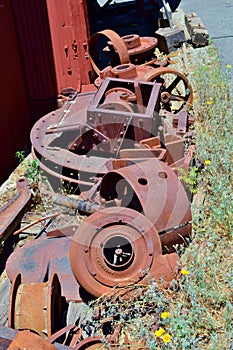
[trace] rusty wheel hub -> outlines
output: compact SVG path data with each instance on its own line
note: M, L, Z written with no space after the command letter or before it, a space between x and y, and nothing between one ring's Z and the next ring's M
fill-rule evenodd
M152 55L154 48L157 46L158 42L157 38L153 37L141 37L137 34L130 34L128 35L122 36L121 39L126 46L131 62L137 62L137 63L145 61L148 57ZM110 49L110 51L114 49L117 53L117 49L115 45L110 41L108 41L108 46Z
M144 281L149 270L159 281L159 277L164 277L165 281L170 282L174 276L174 264L169 265L163 255L162 257L160 239L156 230L149 220L141 214L133 210L125 208L109 208L100 211L89 217L79 228L75 234L71 246L70 255L71 267L76 278L82 287L92 295L98 297L115 287L123 287ZM177 263L177 257L175 259ZM159 265L160 271L158 270Z

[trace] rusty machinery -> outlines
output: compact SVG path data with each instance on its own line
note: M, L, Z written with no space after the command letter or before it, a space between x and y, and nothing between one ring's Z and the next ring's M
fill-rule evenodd
M135 47L139 47L138 36L119 38L114 34L105 31L94 36L91 45L99 40L100 34L108 37L115 48L118 41L117 53L120 57L120 65L98 69L98 87L91 91L78 94L71 88L64 91L65 104L59 109L41 118L31 130L32 154L39 162L41 169L53 179L78 185L78 193L86 200L95 205L96 210L78 227L68 227L48 233L47 236L31 242L14 252L7 261L6 268L9 278L14 281L11 292L9 317L11 326L17 328L32 328L40 334L52 335L51 327L57 330L51 318L54 314L53 293L51 297L51 286L54 282L57 287L52 287L60 305L61 295L68 301L82 301L83 290L92 297L97 297L117 287L124 287L130 284L149 282L149 276L155 278L158 284L167 288L179 272L179 258L172 248L174 244L183 242L189 235L191 230L191 213L188 195L177 175L177 168L188 169L193 148L187 150L184 143L184 138L194 120L188 115L188 109L192 102L192 89L186 77L172 68L158 65L156 61L138 66L130 62L129 45L130 40L135 41ZM36 307L30 306L38 316L39 328L22 315L26 313L28 307L27 294L37 295L38 302ZM95 50L90 50L93 57ZM108 50L112 55L112 47Z
M96 172L96 167L86 161L80 156L87 153L92 148L97 149L101 147L106 154L107 158L115 152L115 158L119 152L113 151L116 147L118 151L123 147L124 139L131 139L138 142L145 138L158 135L160 103L165 110L178 114L184 107L188 109L192 102L193 97L192 88L187 79L182 73L168 67L153 66L154 62L137 66L131 63L129 54L124 40L115 33L109 30L105 30L94 35L90 41L90 54L93 65L100 78L104 80L96 93L92 91L78 94L71 90L65 91L67 101L62 108L40 119L32 128L31 137L34 155L39 159L43 158L43 166L47 168L45 162L54 173L59 173L60 168L72 169L77 172L87 171L86 167L90 168L88 172ZM102 71L98 68L99 62L99 53L96 48L101 37L111 39L117 51L120 65L113 67L104 67ZM130 134L130 124L134 125L133 133L139 133L139 128L146 131L139 136ZM101 157L99 157L101 172L105 172ZM57 164L58 170L54 170L53 165ZM112 125L117 126L114 133ZM112 146L116 140L119 145ZM77 180L78 176L72 177Z
M123 149L145 148L142 141L152 137L159 137L161 146L166 149L166 140L172 133L178 141L179 131L175 125L175 119L180 124L180 120L186 115L183 127L183 137L188 129L190 120L188 114L181 109L184 104L188 106L192 103L192 90L186 78L180 73L169 67L163 67L156 69L149 69L144 76L144 80L124 79L106 77L95 94L93 92L75 95L74 99L67 100L62 108L40 119L34 126L31 133L32 151L33 156L39 160L40 167L47 173L53 176L70 182L89 187L93 186L96 177L101 177L107 172L106 162L109 157L120 158L120 154ZM122 72L131 68L130 63L126 66L114 67ZM160 102L162 102L164 112L161 118L160 111ZM170 83L165 83L165 76L171 78ZM160 82L150 82L156 79ZM172 110L170 105L175 106ZM176 93L172 90L178 89Z

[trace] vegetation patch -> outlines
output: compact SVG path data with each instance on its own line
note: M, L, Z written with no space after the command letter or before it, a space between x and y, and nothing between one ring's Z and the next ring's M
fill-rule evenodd
M210 46L205 49L189 51L190 71L194 72L189 77L196 93L196 97L192 113L195 117L196 143L196 157L198 165L187 178L195 195L193 203L193 231L189 246L179 250L183 268L180 280L171 290L161 291L153 280L148 286L135 286L132 294L125 298L114 293L111 297L101 297L91 305L91 312L98 310L101 316L96 320L96 328L102 336L107 323L100 320L104 319L113 330L120 324L122 328L117 347L119 349L190 349L230 349L232 345L233 315L233 283L232 254L233 218L232 177L231 166L233 162L232 155L233 144L232 125L232 109L230 95L230 85L227 71L231 69L231 65L227 65L226 70L222 70L217 51L214 47Z

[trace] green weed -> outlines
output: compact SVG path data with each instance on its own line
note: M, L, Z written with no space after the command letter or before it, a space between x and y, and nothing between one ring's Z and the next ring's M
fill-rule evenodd
M201 171L194 168L187 175L181 172L180 177L187 185L192 192L198 196L200 188L204 195L204 203L197 209L193 207L193 226L192 239L188 247L184 247L181 252L181 259L183 266L183 272L179 282L173 290L159 290L154 282L147 286L141 287L136 287L138 298L118 299L113 294L111 298L100 298L89 307L100 310L102 321L95 321L96 333L103 335L103 319L108 320L113 328L120 322L123 327L118 345L119 349L126 348L125 336L133 344L137 344L138 348L149 349L199 350L203 349L214 350L229 350L232 343L233 325L233 306L232 279L233 275L232 262L233 210L232 171L233 155L232 118L233 114L230 96L228 74L222 70L215 47L210 46L205 49L199 50L189 50L190 71L194 72L189 77L194 88L196 98L194 104L196 139L196 157L202 165ZM163 312L167 313L167 317L162 318ZM231 69L230 64L226 69Z

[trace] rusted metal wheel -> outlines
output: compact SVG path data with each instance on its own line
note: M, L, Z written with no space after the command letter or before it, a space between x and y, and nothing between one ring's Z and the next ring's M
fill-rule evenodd
M101 338L102 337L95 336L91 336L93 337L88 337L88 338L83 340L76 346L74 350L82 350L86 349L93 350L100 350L109 349L109 347L107 347L102 343Z
M60 326L59 323L62 317L62 308L61 289L59 280L56 274L51 277L48 282L27 283L23 284L21 282L21 276L19 273L12 283L10 298L9 313L8 318L9 327L20 330L24 330L24 329L33 331L45 338L45 337L50 336L54 333L59 330Z
M76 278L82 287L92 295L98 297L116 287L124 287L129 285L146 281L148 272L159 282L162 277L165 282L170 282L174 277L174 272L178 257L174 255L168 263L167 256L162 256L161 244L159 236L155 228L145 216L131 209L125 208L107 208L92 215L84 222L80 226L74 236L71 244L70 257L71 267Z
M152 54L154 49L157 45L158 43L158 39L154 37L141 37L137 34L131 34L120 37L125 44L129 54L131 62L136 63L143 62L149 58ZM116 52L118 50L117 49L115 45L110 41L109 40L108 45L111 51L114 48Z
M104 56L103 48L104 47L100 48L101 41L100 39L104 37L110 39L116 49L117 55L118 53L120 63L122 64L126 64L130 62L130 60L126 45L122 38L115 32L111 30L104 30L94 34L91 38L89 44L89 52L92 65L97 74L99 75L100 70L101 70L105 67L99 67L101 63L103 66Z
M144 75L143 80L146 81L155 81L162 84L161 95L161 101L163 104L165 109L170 110L173 112L179 112L185 104L188 109L192 105L193 99L193 91L191 86L188 80L184 74L172 68L168 67L161 67L149 71Z

